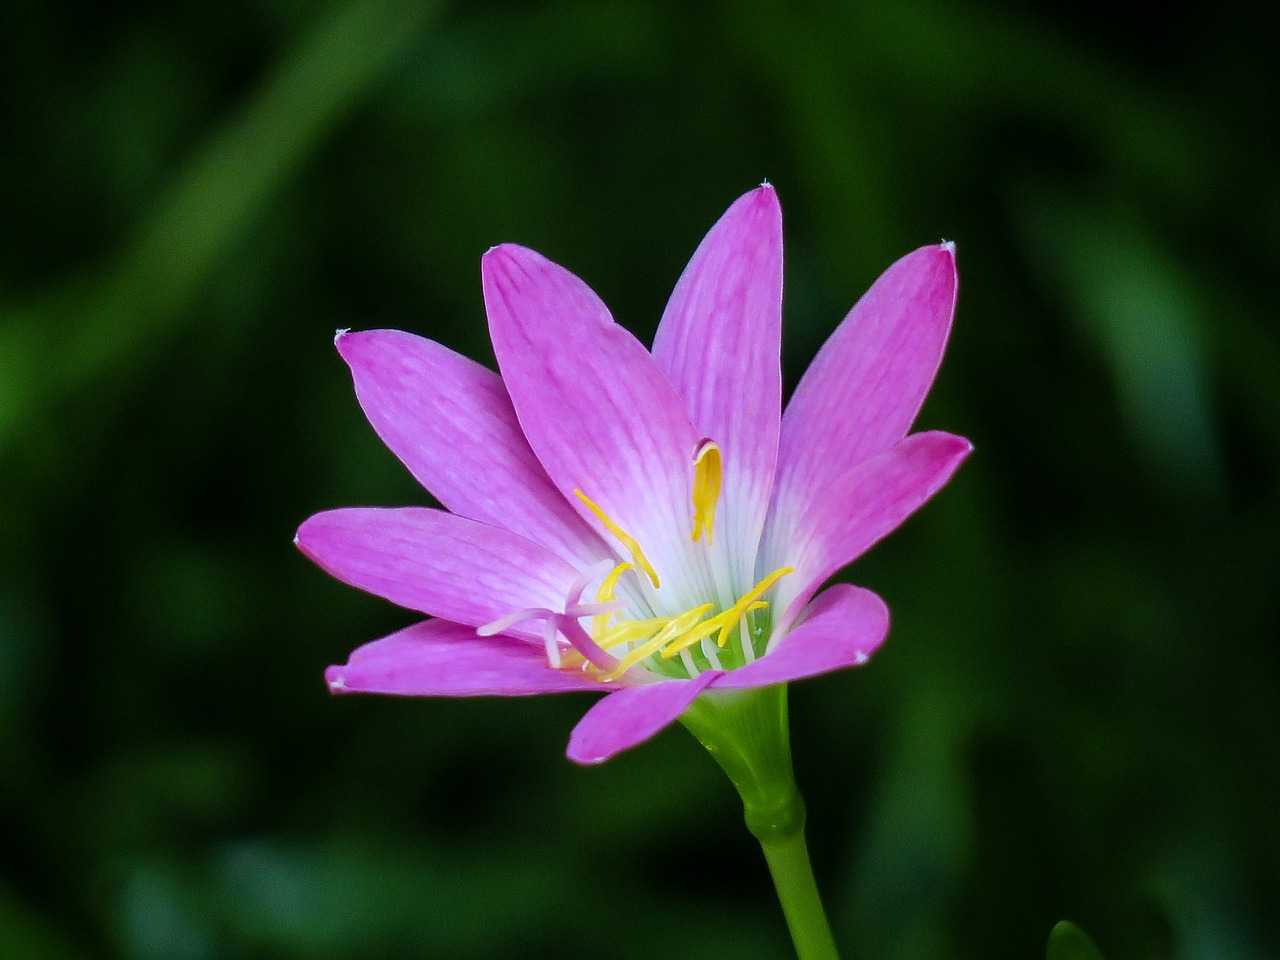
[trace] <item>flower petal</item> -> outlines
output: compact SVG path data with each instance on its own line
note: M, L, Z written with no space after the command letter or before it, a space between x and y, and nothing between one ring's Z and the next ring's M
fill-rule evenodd
M324 675L332 693L372 693L412 696L519 696L579 690L599 690L600 684L578 671L551 669L541 646L505 636L479 637L473 627L433 618L357 648L344 666L329 666Z
M672 680L621 689L597 702L583 717L572 732L567 751L568 758L580 764L594 764L602 762L650 738L680 716L701 691L722 675L719 671L709 671L689 680Z
M935 431L911 435L889 450L855 467L829 485L820 495L795 530L785 555L787 564L795 568L794 573L779 581L777 608L784 611L779 626L784 629L823 582L842 567L850 563L896 528L946 483L973 449L968 439L943 432Z
M677 393L642 345L626 330L614 323L605 305L578 277L534 252L509 243L489 250L482 265L485 301L496 358L525 435L556 486L598 532L605 529L574 494L579 489L640 544L675 600L691 607L697 597L711 595L707 576L688 547L692 525L692 460L699 437Z
M715 683L715 689L734 689L774 685L863 664L880 645L888 631L889 611L882 599L869 590L846 584L836 584L821 593L808 607L801 622L780 640L775 649L756 661L727 673Z
M430 508L407 507L403 508L348 508L318 513L303 523L294 539L302 552L337 579L408 608L477 628L524 607L562 610L565 598L578 573L571 566L542 547L505 530ZM515 627L510 632L533 637L541 636L537 629Z
M936 375L950 329L958 287L953 244L924 247L898 260L874 283L824 345L798 385L783 416L772 527L792 527L834 480L864 461L887 450L906 435Z
M754 583L754 561L773 483L777 454L781 404L782 218L775 190L766 184L738 199L704 238L676 285L655 337L652 356L670 379L687 408L700 435L713 439L723 451L723 504L718 525L740 591Z
M524 437L499 375L433 341L398 330L378 330L338 335L335 346L351 369L357 397L376 433L422 485L453 513L502 527L542 545L566 559L585 565L610 556L608 549L555 489Z

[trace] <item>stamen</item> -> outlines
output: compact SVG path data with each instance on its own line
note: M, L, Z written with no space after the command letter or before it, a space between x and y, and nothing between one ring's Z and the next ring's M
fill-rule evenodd
M634 648L621 659L613 670L600 678L605 681L615 679L632 666L656 652L665 644L695 625L714 605L709 603L692 609L672 619L648 640Z
M698 674L699 670L697 666L694 662L690 650L686 649L681 651L679 655L681 662L685 669L687 676L692 677Z
M749 632L748 620L745 614L740 618L739 625L739 633L740 645L744 660L744 665L754 662L756 658L754 647Z
M711 546L715 516L722 483L722 464L720 450L717 443L705 438L698 443L693 459L694 473L692 496L694 523L691 540L699 541L704 530L707 537L707 544Z
M669 659L680 653L682 653L717 631L722 625L722 614L697 624L690 630L671 643L662 653L663 659Z
M723 616L728 617L732 614L718 642L719 646L723 647L727 640L728 629L742 616L748 611L767 607L767 603L757 599L782 577L794 571L793 567L781 567L772 572L759 582L728 611Z
M630 554L635 564L648 575L656 590L660 585L657 573L643 552L638 542L609 517L605 512L579 489L575 489L575 494L600 521L607 531L615 537Z
M784 567L774 571L763 579L729 609L698 624L661 652L663 657L668 659L719 630L720 634L716 644L722 648L726 645L730 631L747 612L764 608L768 606L767 602L758 600L759 596L765 592L781 577L793 571L794 568Z
M597 636L596 642L603 649L607 650L617 646L630 643L650 637L654 632L663 628L670 622L670 618L654 618L637 621L630 621L617 625L604 633Z
M619 579L623 573L634 568L634 564L625 562L615 566L604 579L597 591L596 600L599 603L614 601L615 597L615 589ZM602 635L608 627L609 616L605 614L593 618L591 633L596 636Z
M549 664L556 669L582 669L605 683L617 680L635 666L653 657L679 660L691 678L700 671L693 654L698 651L703 668L723 669L717 648L725 648L734 629L739 633L742 661L751 662L756 658L748 615L771 606L761 598L782 577L794 571L791 567L778 568L763 578L729 608L709 617L716 604L707 602L677 615L634 620L624 619L629 600L615 596L621 575L639 566L657 588L658 577L637 543L579 489L576 494L632 555L632 562L604 562L580 573L566 594L563 613L541 608L525 608L476 629L480 636L491 636L531 621L543 621L543 639ZM695 508L698 518L695 539L706 529L709 544L720 483L719 451L711 441L703 441L696 461ZM600 577L593 602L582 597L589 583ZM590 632L579 620L591 618Z

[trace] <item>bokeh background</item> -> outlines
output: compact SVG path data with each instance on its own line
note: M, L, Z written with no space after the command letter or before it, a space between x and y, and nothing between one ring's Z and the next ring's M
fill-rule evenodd
M477 263L487 246L515 239L574 269L645 339L696 241L734 198L766 177L778 187L787 219L785 375L789 386L858 295L892 259L941 237L957 240L963 287L949 355L919 424L969 435L978 450L949 489L846 575L882 593L895 612L891 639L869 666L792 689L794 743L819 880L849 957L1036 958L1053 921L1075 919L1112 958L1268 958L1280 951L1277 721L1280 717L1280 329L1276 326L1278 64L1274 40L1242 0L1125 18L1113 4L885 0L857 4L587 0L477 4L388 0L232 0L226 4L10 0L0 15L0 956L164 960L276 958L786 957L790 946L764 867L727 780L680 728L596 770L564 760L566 735L590 699L436 701L329 698L321 669L414 616L333 582L293 551L292 531L310 512L342 505L428 502L364 422L330 338L335 328L405 327L489 363Z

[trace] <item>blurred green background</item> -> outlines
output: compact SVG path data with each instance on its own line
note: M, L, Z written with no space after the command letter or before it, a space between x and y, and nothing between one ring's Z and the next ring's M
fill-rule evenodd
M414 617L330 580L290 546L296 524L324 507L426 502L364 421L330 340L335 327L405 327L490 363L477 273L480 253L502 240L528 244L578 272L645 339L688 255L730 201L766 177L778 187L786 219L786 373L789 386L858 295L898 255L943 237L957 240L963 288L951 348L920 425L969 435L978 452L929 508L847 573L886 597L895 615L891 639L868 667L794 687L794 747L820 883L849 958L1035 958L1056 919L1080 922L1110 958L1268 958L1280 951L1277 721L1280 717L1280 332L1276 324L1278 58L1250 3L1199 4L1129 21L1115 5L889 0L856 4L602 0L476 4L235 0L226 4L10 0L0 10L0 952L19 959L785 957L791 948L762 863L728 782L682 729L595 770L574 768L562 749L588 698L452 701L329 698L321 669Z

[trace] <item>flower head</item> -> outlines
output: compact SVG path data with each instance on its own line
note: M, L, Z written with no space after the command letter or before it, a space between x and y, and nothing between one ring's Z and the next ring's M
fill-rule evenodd
M823 582L892 530L945 484L972 448L966 439L942 432L907 434L940 364L958 290L952 244L924 247L899 260L874 283L823 347L782 414L780 360L782 277L781 213L774 190L767 184L736 200L699 246L667 305L650 354L579 278L532 251L509 243L489 250L481 261L484 296L500 376L431 341L398 331L341 332L336 347L352 371L357 397L378 435L445 508L350 508L319 513L302 524L295 541L304 553L337 578L433 618L361 647L325 675L332 691L429 696L518 695L571 691L607 693L576 726L567 752L578 762L598 762L648 738L680 715L701 693L771 686L864 662L887 634L889 612L875 593L842 583L817 593Z

